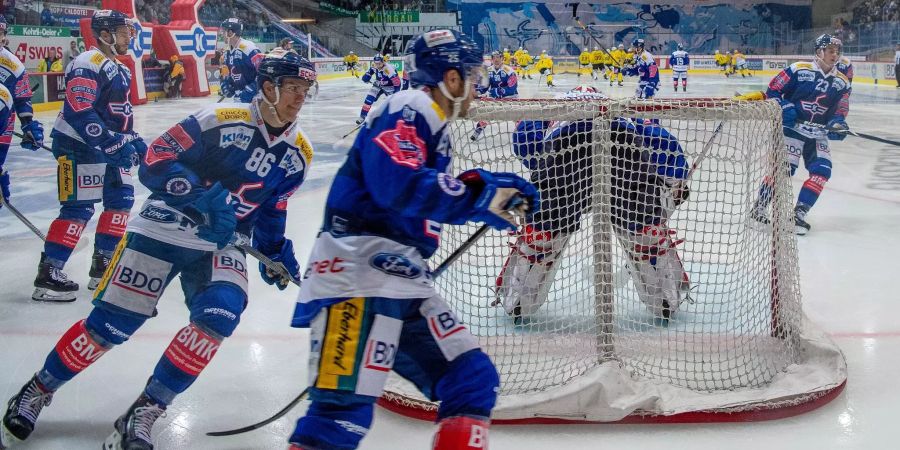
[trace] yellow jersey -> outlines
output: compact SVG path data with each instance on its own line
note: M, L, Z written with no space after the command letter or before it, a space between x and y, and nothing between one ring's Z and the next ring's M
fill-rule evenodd
M599 49L592 52L591 53L591 63L594 64L599 64L604 63L604 60L606 56L604 51Z
M509 51L504 51L502 55L502 58L503 64L507 65L510 64L511 59L511 55Z
M358 63L358 56L355 54L347 54L343 59L344 64L349 64Z
M533 61L533 59L530 55L523 52L517 59L517 64L522 67L525 67L531 65Z
M583 51L579 56L579 63L582 65L587 65L591 64L592 57L592 53L587 51Z
M550 56L545 55L539 58L536 63L535 66L536 69L551 69L552 71L553 66L553 62Z
M716 54L715 57L715 61L717 65L725 65L727 64L729 59L730 59L729 55Z

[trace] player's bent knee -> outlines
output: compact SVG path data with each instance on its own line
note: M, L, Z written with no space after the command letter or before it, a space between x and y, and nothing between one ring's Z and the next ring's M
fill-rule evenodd
M355 449L368 432L372 422L373 412L373 402L349 403L337 403L325 402L316 400L312 402L305 416L298 419L296 428L288 441L292 444L298 445L302 448L327 449Z
M450 365L448 370L437 383L435 389L436 396L441 402L438 412L438 420L455 416L489 417L496 402L500 381L496 368L485 353L479 349L474 349L459 356Z
M832 174L832 166L830 161L820 158L819 158L809 166L808 170L811 175L817 175L824 178L826 181L829 180Z
M123 311L116 311L112 307L98 306L93 308L86 320L85 326L92 336L105 346L119 345L127 341L134 332L146 321L146 317L141 316Z
M211 284L193 297L190 302L191 322L196 324L206 331L211 332L223 338L228 337L233 333L240 321L240 317L247 303L246 293L240 288L232 283L221 282Z

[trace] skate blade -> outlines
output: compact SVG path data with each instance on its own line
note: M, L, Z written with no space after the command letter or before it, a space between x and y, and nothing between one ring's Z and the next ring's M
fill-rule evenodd
M42 302L74 302L76 299L76 292L58 292L43 288L36 288L32 295L32 300Z
M116 429L112 434L108 436L104 442L102 449L105 450L123 450L122 443L122 434Z
M21 444L25 442L14 435L8 430L4 424L0 424L0 450L8 449Z
M799 236L805 236L809 231L809 230L803 227L799 226L795 226L795 234Z
M100 277L94 278L92 277L88 283L87 285L87 289L92 291L96 289L98 285L99 285L102 278Z

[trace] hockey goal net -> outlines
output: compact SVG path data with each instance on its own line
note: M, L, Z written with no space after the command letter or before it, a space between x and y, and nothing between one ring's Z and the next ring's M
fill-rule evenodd
M518 316L507 311L497 281L521 237L491 230L435 281L438 289L494 361L502 380L494 422L734 421L773 418L795 414L825 403L840 392L846 380L846 365L840 350L805 319L801 305L792 198L778 106L769 102L739 102L721 99L669 100L547 100L477 101L467 119L452 124L454 173L473 168L517 173L542 185L543 209L557 209L543 229L557 234L564 228L565 239L556 240L551 269L515 280L532 288L530 302L539 304ZM676 149L655 152L652 132L623 139L620 117L628 123L659 125L675 138L685 157L681 170L697 165L687 182L689 197L677 207L640 209L640 202L662 204L665 190L635 188L652 180L634 173L664 174L668 164L677 169ZM435 417L436 405L420 395L413 385L392 374L381 406L423 420ZM635 222L662 230L658 245L680 261L685 278L674 292L647 286L672 274L650 264L659 249L635 237L641 228ZM441 249L432 260L441 261L477 230L477 225L444 227ZM529 153L516 129L520 121L544 121L543 153ZM750 217L765 182L769 203L762 222ZM569 122L587 123L557 143L551 130ZM677 295L681 302L663 315L655 296ZM488 123L476 141L470 138L479 120ZM626 153L641 160L633 165L623 159Z

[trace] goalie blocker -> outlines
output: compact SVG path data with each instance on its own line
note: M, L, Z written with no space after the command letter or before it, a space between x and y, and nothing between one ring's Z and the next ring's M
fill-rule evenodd
M611 220L618 241L629 256L628 270L641 300L656 317L668 319L685 299L690 288L689 279L675 247L683 241L675 238L676 232L666 226L667 219L690 194L684 182L690 169L679 143L666 129L654 122L617 119L612 124ZM592 125L590 121L567 122L523 121L518 124L512 139L514 151L524 166L531 171L530 179L540 190L543 207L521 232L515 233L510 252L496 281L496 300L517 323L537 312L546 300L571 234L579 229L582 214L589 207L592 194Z

